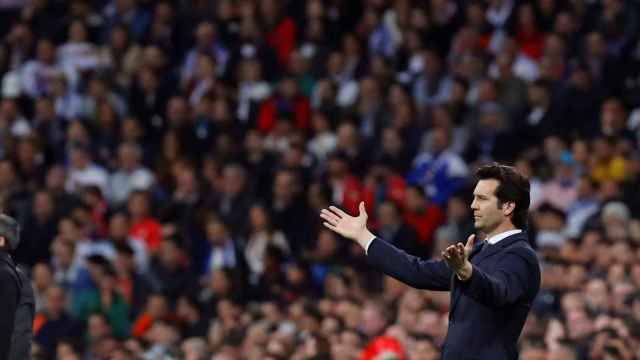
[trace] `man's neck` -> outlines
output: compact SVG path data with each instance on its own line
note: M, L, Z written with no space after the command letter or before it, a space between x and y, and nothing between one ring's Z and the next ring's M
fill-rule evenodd
M487 240L496 235L504 232L513 230L517 230L517 229L513 224L509 222L506 222L499 225L494 230L489 233L487 233L485 240Z

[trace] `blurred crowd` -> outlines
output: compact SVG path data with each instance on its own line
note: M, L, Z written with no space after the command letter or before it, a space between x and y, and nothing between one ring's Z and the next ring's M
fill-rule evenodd
M34 359L438 359L448 324L449 294L414 290L368 267L363 250L320 226L319 210L333 204L355 214L358 202L365 201L372 227L378 236L419 257L439 258L440 250L474 232L469 210L473 169L492 160L512 164L530 178L532 203L528 232L542 263L543 284L520 340L522 360L640 359L640 110L640 3L636 0L391 0L0 0L0 210L17 218L22 225L22 242L13 257L30 271L37 300L34 327Z

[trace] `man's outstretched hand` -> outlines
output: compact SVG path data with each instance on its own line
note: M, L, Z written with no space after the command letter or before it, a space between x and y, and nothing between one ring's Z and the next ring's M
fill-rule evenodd
M442 256L447 264L457 275L460 280L466 280L471 277L472 270L472 266L468 258L475 243L475 235L471 235L468 239L466 245L464 245L460 242L457 243L448 247L442 252Z
M321 209L320 218L324 219L323 225L342 236L358 242L365 249L369 241L375 237L366 227L368 216L366 212L364 202L360 202L359 207L359 213L357 217L352 216L340 209L334 206L330 206L329 209Z

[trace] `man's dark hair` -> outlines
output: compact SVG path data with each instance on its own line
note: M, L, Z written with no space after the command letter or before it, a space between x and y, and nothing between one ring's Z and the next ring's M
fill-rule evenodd
M507 202L515 202L515 208L511 216L511 221L516 228L523 229L527 226L528 213L530 202L530 185L529 180L520 174L514 167L493 163L493 164L482 166L476 172L476 176L479 180L496 179L499 183L496 189L495 194L498 199L498 207Z

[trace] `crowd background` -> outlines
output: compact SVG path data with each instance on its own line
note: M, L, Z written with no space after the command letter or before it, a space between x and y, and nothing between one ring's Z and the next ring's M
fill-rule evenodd
M16 217L22 225L22 243L13 256L31 272L37 301L34 325L34 359L382 359L436 359L448 325L448 294L414 290L369 268L361 248L320 227L319 210L333 203L353 213L364 199L375 233L406 251L425 258L436 257L448 243L463 241L473 231L469 208L473 169L492 160L513 164L531 180L532 209L528 232L542 263L543 285L521 337L521 359L640 359L640 41L640 3L635 0L429 0L224 0L162 1L140 0L0 0L0 210Z

